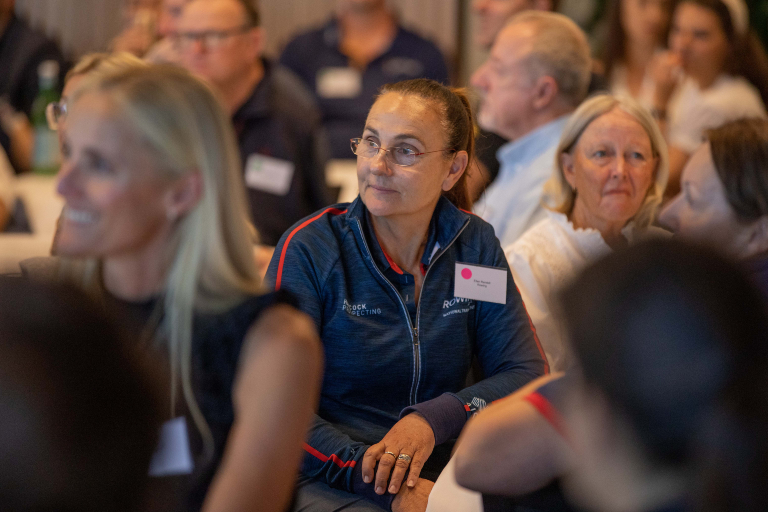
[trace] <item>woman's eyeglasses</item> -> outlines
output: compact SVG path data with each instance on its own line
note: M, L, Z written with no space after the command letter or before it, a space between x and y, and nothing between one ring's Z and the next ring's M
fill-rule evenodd
M50 129L55 131L58 130L61 123L65 118L67 114L67 105L65 101L49 103L46 107L46 120Z
M359 157L368 158L373 158L381 151L385 151L385 157L389 157L390 161L398 166L405 167L413 165L419 156L446 151L451 151L450 148L440 150L424 152L419 153L410 148L397 146L386 149L381 148L379 144L371 140L358 138L350 139L352 152Z

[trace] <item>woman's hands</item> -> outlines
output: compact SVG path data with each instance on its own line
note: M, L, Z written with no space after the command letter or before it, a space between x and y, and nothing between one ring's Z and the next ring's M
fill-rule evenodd
M404 417L395 424L380 442L371 446L366 452L363 458L362 474L365 483L374 482L374 471L378 461L378 469L375 473L375 492L381 496L387 489L387 480L391 481L388 489L391 494L397 494L399 490L406 473L410 470L407 485L411 488L415 486L419 480L419 476L424 464L433 451L435 443L435 437L431 427L424 417L418 413L414 412ZM405 457L399 457L404 454L410 457L410 461Z

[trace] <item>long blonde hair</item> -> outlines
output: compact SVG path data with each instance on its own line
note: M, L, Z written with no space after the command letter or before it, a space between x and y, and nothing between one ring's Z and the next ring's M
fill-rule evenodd
M136 133L163 172L177 177L190 172L199 172L202 178L202 196L194 208L178 220L168 246L170 257L165 282L162 306L163 319L155 334L156 340L167 344L171 365L171 408L176 407L177 379L181 377L183 397L202 436L209 455L213 446L211 432L194 397L191 381L191 353L194 312L222 312L241 302L246 295L262 292L261 280L255 265L252 242L254 230L249 223L239 155L231 122L213 91L186 71L172 66L154 65L144 68L138 67L98 77L77 90L75 98L91 93L102 94L109 98L115 117ZM62 270L74 269L80 282L92 290L100 289L99 261L62 262Z
M653 182L649 188L643 203L633 219L637 228L644 229L652 224L663 198L669 174L669 161L667 144L657 124L648 111L630 97L618 97L608 94L598 94L584 101L570 117L565 126L555 154L555 171L544 187L544 204L551 210L570 215L574 205L576 194L565 178L561 159L561 155L572 151L587 127L597 118L617 108L632 116L643 128L649 137L653 156L658 159Z

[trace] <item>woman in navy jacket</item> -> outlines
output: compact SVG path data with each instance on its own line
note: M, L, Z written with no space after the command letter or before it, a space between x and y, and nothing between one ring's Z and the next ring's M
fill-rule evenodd
M354 202L327 208L293 226L280 240L267 274L268 281L297 295L302 309L316 320L326 352L326 372L319 411L309 435L296 505L311 510L333 510L355 503L349 510L424 510L432 482L424 477L435 478L449 458L451 440L456 438L469 417L488 403L506 396L548 369L493 228L470 212L464 172L472 158L474 135L471 109L464 94L424 78L385 86L368 115L362 139L353 139L360 195ZM488 287L503 290L497 302L456 297L453 277L460 275L460 264L499 268ZM479 361L485 378L473 385L466 384L473 356Z

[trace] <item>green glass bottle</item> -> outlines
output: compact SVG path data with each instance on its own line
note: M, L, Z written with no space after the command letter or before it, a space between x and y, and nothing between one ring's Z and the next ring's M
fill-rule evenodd
M60 96L57 90L59 70L59 63L53 60L48 60L41 63L38 68L38 74L39 92L33 103L31 119L34 132L34 147L32 159L32 171L37 174L52 175L57 173L60 161L58 140L57 133L48 126L46 115L46 108L49 103L58 101Z

